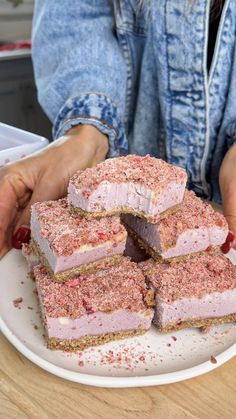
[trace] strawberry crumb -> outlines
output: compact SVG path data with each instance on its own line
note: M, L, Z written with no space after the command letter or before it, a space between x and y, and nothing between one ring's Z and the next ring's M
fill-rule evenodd
M124 183L131 182L135 184L143 184L151 190L155 192L160 193L165 186L170 182L176 182L182 184L186 182L186 171L183 169L167 163L164 161L147 155L143 157L135 155L130 155L117 158L108 159L92 168L89 168L76 172L70 180L70 184L81 190L84 197L88 198L92 191L96 189L101 182L118 183Z
M110 350L103 354L101 358L101 364L104 365L110 365L113 369L117 369L124 368L127 370L131 370L136 367L141 363L146 363L146 359L145 352L136 352L134 347L125 347L121 350L116 352Z
M201 328L201 332L204 333L208 333L211 329L211 327L209 326L204 326Z
M148 281L160 298L162 300L168 303L184 298L190 298L192 297L201 298L206 295L216 292L224 292L227 290L232 290L236 288L236 268L231 261L219 252L212 254L205 252L187 260L168 263L159 263L150 259L139 264L145 275ZM191 282L189 279L191 274Z
M86 218L72 213L66 199L61 199L57 201L48 201L34 204L32 208L32 213L35 213L41 227L40 232L41 237L44 237L48 242L51 249L59 256L68 256L72 254L83 246L94 247L110 241L116 245L122 242L126 241L127 234L125 229L121 223L119 217L115 216L98 219L87 220ZM34 235L34 227L33 229L33 237Z
M119 265L109 264L106 270L100 269L93 273L82 275L64 283L57 283L52 281L45 268L41 264L34 268L34 273L37 285L40 289L41 299L45 311L48 316L57 318L62 317L79 318L84 315L99 312L111 312L118 309L129 310L135 312L145 313L148 315L152 315L152 310L147 308L144 302L144 293L146 285L144 276L140 268L128 258L123 257Z
M84 361L80 360L78 363L79 367L84 367Z
M217 358L216 360L215 356L211 355L210 360L211 363L216 364L217 362Z
M177 341L177 338L175 336L171 336L171 337L173 341Z
M13 300L13 303L14 307L19 308L20 308L20 304L23 302L23 298L22 297L18 297L20 298L15 298L17 299Z

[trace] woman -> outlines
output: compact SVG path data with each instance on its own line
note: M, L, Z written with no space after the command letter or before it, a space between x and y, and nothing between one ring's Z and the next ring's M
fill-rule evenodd
M189 177L189 186L201 196L220 201L219 182L224 205L224 211L232 231L236 236L236 148L233 143L236 136L236 56L235 52L236 16L236 1L178 0L125 0L121 1L97 0L89 2L85 0L69 0L65 3L36 0L33 27L33 60L40 102L54 124L54 136L57 140L46 151L1 170L0 195L0 244L2 256L10 247L11 235L14 230L13 245L18 248L27 239L30 207L33 202L59 198L65 194L69 177L74 171L95 165L107 156L113 157L127 152L156 155L187 169Z

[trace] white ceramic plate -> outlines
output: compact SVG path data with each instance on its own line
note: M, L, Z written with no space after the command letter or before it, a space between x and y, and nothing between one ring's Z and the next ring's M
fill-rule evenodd
M27 269L25 261L18 251L12 250L0 263L0 328L6 337L23 355L42 368L58 376L72 381L89 385L108 387L138 387L172 383L200 375L220 366L236 354L236 324L221 325L213 328L209 332L204 334L197 329L189 329L166 335L161 335L154 327L147 334L137 338L133 338L114 342L73 354L64 353L60 351L51 351L46 348L33 281L27 277ZM13 301L20 297L24 299L16 308ZM235 253L231 250L231 257L236 261Z

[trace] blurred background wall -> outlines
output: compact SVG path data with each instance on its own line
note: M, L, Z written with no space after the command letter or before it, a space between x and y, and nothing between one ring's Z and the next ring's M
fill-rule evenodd
M13 4L15 1L0 0L0 121L44 136L51 139L51 124L38 103L37 98L37 94L34 80L30 49L24 41L30 41L33 10L33 0L25 0L15 8ZM19 1L15 0L16 4Z

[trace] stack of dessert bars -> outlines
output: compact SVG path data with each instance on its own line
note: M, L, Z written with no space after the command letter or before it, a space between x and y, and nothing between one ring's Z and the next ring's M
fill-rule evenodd
M141 334L149 330L152 321L163 333L191 326L197 327L236 320L236 267L220 252L220 246L232 238L224 216L214 211L210 205L196 197L194 193L186 190L187 175L184 170L149 156L142 157L130 155L125 157L109 159L93 168L77 172L70 181L67 197L60 200L33 204L31 219L31 247L24 246L24 253L31 264L33 255L33 271L49 348L73 351L114 340ZM126 246L132 239L132 249ZM142 258L146 260L139 263L133 262ZM127 231L130 237L127 243ZM136 259L135 246L138 254Z

